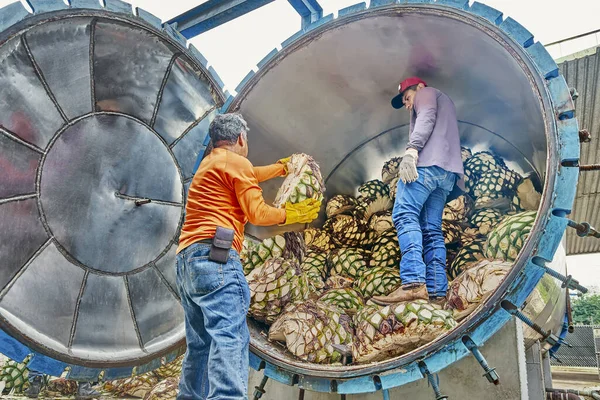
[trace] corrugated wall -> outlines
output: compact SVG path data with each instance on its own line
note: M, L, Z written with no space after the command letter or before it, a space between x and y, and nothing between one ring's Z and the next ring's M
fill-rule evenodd
M555 360L551 360L552 365L567 367L589 367L598 368L593 332L594 328L600 328L600 326L581 325L575 327L574 332L567 335L566 341L573 347L561 346L555 355L563 362L561 363Z
M570 87L575 87L580 94L575 102L577 118L581 129L586 129L592 134L592 142L581 144L581 157L580 164L600 164L600 46L594 54L559 64L560 69ZM600 229L600 171L581 172L580 176L574 208L570 218L578 222L588 222L594 227ZM593 238L579 238L573 229L567 229L567 253L571 255L600 252L600 240Z

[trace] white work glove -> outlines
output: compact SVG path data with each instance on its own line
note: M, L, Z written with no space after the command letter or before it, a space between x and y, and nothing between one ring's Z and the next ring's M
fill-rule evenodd
M417 180L418 176L417 166L418 154L418 150L410 148L406 150L405 154L402 158L399 168L399 177L405 184L413 182Z

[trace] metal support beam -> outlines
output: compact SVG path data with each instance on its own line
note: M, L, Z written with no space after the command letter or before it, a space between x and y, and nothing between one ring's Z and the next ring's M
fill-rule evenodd
M274 1L275 0L209 0L196 7L191 9L167 22L169 24L175 24L176 29L185 37L189 39L234 19Z
M319 0L287 0L294 8L302 18L302 23L301 28L303 29L307 26L323 17L323 10L318 1Z

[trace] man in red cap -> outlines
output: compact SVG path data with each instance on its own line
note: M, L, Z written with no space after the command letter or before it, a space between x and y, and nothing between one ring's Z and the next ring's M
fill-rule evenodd
M447 197L464 173L462 161L458 125L454 103L445 93L428 86L423 80L416 76L403 80L399 87L399 94L392 99L392 106L397 109L405 106L410 114L409 140L399 168L399 177L396 198L392 216L397 232L402 255L400 266L402 286L387 296L374 296L373 301L379 304L388 304L419 299L438 301L445 297L448 284L445 270L446 264L446 252L442 227L442 216ZM460 181L459 186L464 187Z

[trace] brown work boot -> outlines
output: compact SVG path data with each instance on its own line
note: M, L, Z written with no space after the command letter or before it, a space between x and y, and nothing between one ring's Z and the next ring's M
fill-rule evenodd
M432 304L439 306L443 309L447 308L446 307L446 297L438 296L431 296L433 297L429 297L429 302Z
M425 284L415 283L417 284L407 284L402 286L386 296L374 296L370 299L377 304L382 305L386 305L393 304L401 302L410 301L421 299L424 300L428 300L429 298L426 286Z

